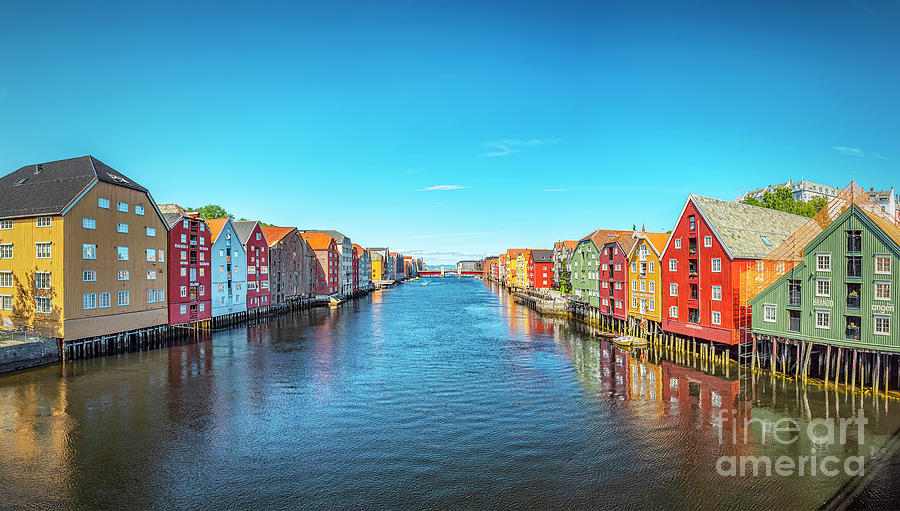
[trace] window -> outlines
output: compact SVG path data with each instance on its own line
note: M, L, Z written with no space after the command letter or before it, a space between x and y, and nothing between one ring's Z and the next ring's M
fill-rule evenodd
M39 289L44 290L51 289L51 272L35 272L35 289Z
M847 246L847 252L861 252L861 230L846 230Z
M204 277L205 275L205 268L199 268L199 275L200 277Z
M157 272L154 270L148 270L147 273L147 277L146 275L147 280L156 280L157 276Z
M51 227L51 217L38 217L36 220L36 227Z
M85 229L96 229L96 219L93 218L83 217L82 222L82 227Z
M688 216L689 222L689 230L693 231L696 227L695 216L693 215Z
M86 242L83 246L83 259L88 260L92 260L96 259L96 255L97 245L95 244L87 244Z
M181 305L180 308L180 314L184 315L185 314L187 313L187 306L185 305Z
M678 307L676 306L671 306L669 309L669 317L672 319L677 319L678 317Z
M712 237L710 236L705 236L704 239L704 247L708 248L711 247L712 247Z
M890 255L875 255L875 274L891 274L891 259Z
M128 306L130 303L130 295L128 290L117 291L117 306Z
M649 287L648 291L652 293L655 292L655 282L653 281L649 281Z
M712 286L711 290L712 292L712 300L715 301L721 301L722 299L722 287L720 286Z
M51 258L51 243L47 242L39 242L35 244L36 246L36 258L41 259L47 259Z
M651 312L655 312L655 299L650 298L648 304L649 302L649 311Z
M260 233L256 233L256 239L257 241L261 240L261 235Z
M117 211L123 212L127 213L129 209L129 206L127 202L124 202L120 201L118 202L117 203Z
M183 250L181 250L180 253L180 259L183 260L187 260L187 251Z
M157 262L161 262L159 263L165 262L165 251L161 249L159 249L157 255Z
M185 234L181 234L180 237L180 242L183 244L187 243L187 235ZM185 222L187 222L186 220Z
M649 261L648 264L648 270L649 274L654 274L655 272L655 262L653 261Z
M117 260L122 261L128 261L129 259L129 248L127 247L118 246L117 249Z
M165 289L159 289L157 290L158 292L157 294L158 298L158 302L159 300L161 302L165 300Z
M830 311L824 310L815 310L816 324L816 328L821 329L830 329Z
M631 308L634 309L638 309L638 300L636 297L632 297L631 300Z
M192 282L197 280L196 268L190 268L190 277L189 277Z
M5 310L13 310L13 300L11 295L0 295L0 309Z
M13 221L11 220L0 220L0 230L9 230L13 229Z
M642 280L640 282L640 290L641 292L645 292L646 290L646 281Z
M830 297L830 279L817 279L816 284L816 296L825 297Z
M890 316L874 316L874 333L877 335L890 335Z
M677 271L677 260L675 259L670 259L669 262L669 272L673 272Z
M111 304L111 299L110 301L111 296L109 292L101 292L98 296L98 308L109 308Z
M204 312L205 310L205 303L201 303L203 302L199 303L199 312Z
M155 237L156 235L156 229L152 227L147 227L145 228L146 236L151 237Z
M722 313L713 311L712 313L711 311L711 321L713 325L721 325L721 314Z
M775 323L777 319L777 310L775 305L768 304L764 304L763 309L764 307L764 318L763 316L764 322Z
M205 254L204 252L200 252L199 255L199 260L201 261L205 261Z
M181 287L180 285L180 297L182 298L186 298L187 296L187 286L182 285Z
M109 209L110 207L110 201L108 198L104 198L100 197L99 199L98 197L98 207L104 209Z
M676 283L670 283L670 296L675 297L679 296L678 295L678 284Z
M186 277L187 275L187 267L180 267L180 276L182 277Z
M801 332L801 311L797 310L788 310L788 317L789 321L788 326L788 331L793 332Z
M13 287L13 275L11 271L0 272L0 287L10 288Z
M711 259L711 270L713 273L717 273L721 272L721 259L719 258L715 258Z
M130 277L130 275L129 270L119 270L117 273L117 280L122 281L128 281Z
M802 303L802 282L797 279L789 279L788 282L788 290L789 294L788 299L788 305L795 306L800 306Z
M147 292L147 302L148 304L152 303L156 303L158 300L157 294L157 290L155 289L148 289Z
M200 236L199 239L199 244L201 245L205 245L205 238L204 236ZM201 229L202 231L203 224L201 224Z
M199 288L199 295L201 296L205 296L205 285L200 285Z
M13 259L13 244L0 244L0 259Z
M831 254L816 254L816 265L817 271L826 272L831 272Z
M36 312L43 314L50 314L52 311L51 297L37 296L35 299Z
M117 227L116 229L118 233L128 233L129 229L128 224L126 223L117 223Z
M135 214L138 215L143 216L144 214L144 207L140 205L135 205L134 210Z
M637 271L637 263L633 261L631 263L631 271L632 273L636 273Z
M631 290L633 291L637 291L637 282L636 280L632 280L631 283Z
M151 248L147 248L149 249L146 249L146 261L149 262L155 262L156 260L156 253L155 249Z
M96 293L83 293L83 309L88 310L97 308L97 297Z
M875 300L891 300L891 282L880 282L876 281L874 284L874 296Z

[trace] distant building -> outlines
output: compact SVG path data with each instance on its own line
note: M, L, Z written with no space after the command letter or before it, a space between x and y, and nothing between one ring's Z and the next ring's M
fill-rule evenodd
M547 249L536 249L530 251L530 256L528 262L528 286L541 289L548 289L552 287L553 283L553 250Z
M893 216L896 220L900 220L900 196L897 195L893 187L889 190L878 191L872 188L867 192L870 197L887 212Z
M373 285L372 262L369 250L355 243L353 247L357 262L357 268L359 291L369 291L373 289Z
M808 201L815 197L822 197L829 200L837 195L841 190L832 186L815 183L801 179L798 183L791 180L787 182L779 184L767 186L759 189L749 191L736 199L735 202L742 202L751 197L761 201L766 192L773 192L779 188L787 188L791 190L795 201Z
M340 256L334 239L326 234L319 232L303 232L302 235L316 255L315 263L315 291L317 299L326 299L335 295L339 294L340 284L339 274L340 270Z
M458 271L471 272L481 272L483 268L482 267L483 261L467 260L465 261L460 261L456 263L456 267Z
M234 221L232 223L240 241L245 249L247 256L246 266L247 270L247 310L268 307L270 298L270 289L268 259L269 245L263 234L259 221Z
M553 288L559 289L563 275L568 275L571 271L571 264L572 256L578 244L578 240L566 240L554 243L553 254Z
M246 294L246 263L247 259L245 250L239 239L229 218L219 218L206 221L212 241L211 256L211 282L212 318L243 312L247 311Z
M340 257L339 274L339 293L345 296L349 296L353 294L353 277L354 271L352 242L350 238L335 230L306 230L303 232L319 232L327 235L334 239Z
M286 304L313 297L314 293L312 276L313 272L314 256L309 245L296 228L288 227L262 226L262 230L265 238L269 244L269 271L271 303L275 305Z
M211 259L210 248L212 241L206 222L195 213L185 212L180 213L170 212L163 215L169 227L168 236L168 305L169 323L174 325L204 321L211 318ZM154 255L153 251L148 249L145 254L149 262Z

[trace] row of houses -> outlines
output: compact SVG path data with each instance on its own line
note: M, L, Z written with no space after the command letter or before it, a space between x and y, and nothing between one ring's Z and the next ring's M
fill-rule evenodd
M606 324L638 331L674 334L680 337L730 346L750 342L756 335L788 341L890 352L900 352L896 288L900 285L900 275L894 263L900 256L900 227L895 213L854 183L832 196L825 208L812 218L699 195L689 195L670 232L598 229L580 238L557 242L546 257L543 251L512 249L483 261L483 276L513 288L552 288L566 297L590 319ZM546 258L548 265L538 270L537 261ZM543 275L551 275L550 285L545 285Z
M201 323L212 319L265 312L283 307L347 298L373 290L379 284L416 276L420 262L384 248L365 248L338 231L306 229L224 218L207 219L176 204L157 204L149 190L90 155L22 167L0 179L0 330L36 330L40 335L68 342L169 325Z

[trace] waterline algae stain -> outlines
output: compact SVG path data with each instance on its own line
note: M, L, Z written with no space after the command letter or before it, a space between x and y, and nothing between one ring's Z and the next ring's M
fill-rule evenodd
M211 509L520 508L817 508L853 479L854 470L866 469L897 428L896 401L870 398L763 376L741 380L694 358L677 360L651 350L626 350L597 338L582 324L539 316L490 283L449 277L423 286L407 284L377 292L336 309L320 308L214 334L197 344L88 360L0 377L0 508L207 508Z

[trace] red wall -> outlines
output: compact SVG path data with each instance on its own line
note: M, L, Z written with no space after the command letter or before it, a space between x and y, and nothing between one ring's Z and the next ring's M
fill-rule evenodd
M211 318L211 258L210 248L212 244L210 233L205 223L199 219L181 219L168 232L168 302L169 324L179 324L199 321ZM131 277L145 279L146 275L135 275ZM181 288L184 287L186 296L181 296ZM181 307L185 305L185 313L181 312ZM189 227L183 227L186 220ZM146 258L145 254L140 255Z
M314 250L316 258L315 263L315 291L316 295L329 295L337 293L339 289L339 285L340 258L334 241L332 240L327 249Z
M270 292L269 288L262 289L260 283L261 281L269 282L268 267L268 253L269 247L267 242L258 223L257 223L249 238L245 247L247 254L247 306L248 310L260 307L267 307L270 303ZM256 289L251 289L251 282L256 282ZM254 273L251 273L251 267L255 268Z
M536 288L543 288L547 289L552 287L553 281L553 263L534 263L532 259L529 259L528 272L528 281L530 286ZM543 277L543 273L547 273L547 278Z
M728 344L736 344L738 337L738 323L733 310L733 299L738 296L739 276L735 264L745 264L744 260L731 261L720 242L703 219L692 202L688 202L683 215L679 219L660 264L662 268L662 326L664 330L686 336ZM689 240L692 236L697 238L697 255L698 275L694 277L689 276ZM712 301L712 286L722 286L722 301ZM689 323L688 318L691 307L699 310L699 323ZM723 270L719 273L713 273L711 259L720 258ZM712 311L721 312L721 325L712 325ZM690 286L697 283L698 299L690 300ZM678 283L678 297L670 297L670 283ZM669 318L670 306L678 306L678 319ZM704 236L712 236L712 247L703 247ZM677 259L677 271L671 273L669 259ZM692 214L696 218L695 230L691 231L689 218ZM675 249L675 241L678 237L683 241L680 249Z
M355 250L351 250L352 254L351 253L352 261L352 281L353 279L352 288L353 292L359 292L359 284L358 261L358 257Z
M598 263L599 267L600 281L606 281L608 287L604 288L601 282L600 291L600 309L602 314L624 320L628 318L628 263L627 256L620 245L616 242L604 244ZM609 305L604 307L602 302L603 298L609 298ZM621 302L621 307L615 308L615 301ZM608 265L606 271L602 270L604 262ZM615 289L615 282L619 282L620 289ZM615 265L620 264L620 269L616 272Z

